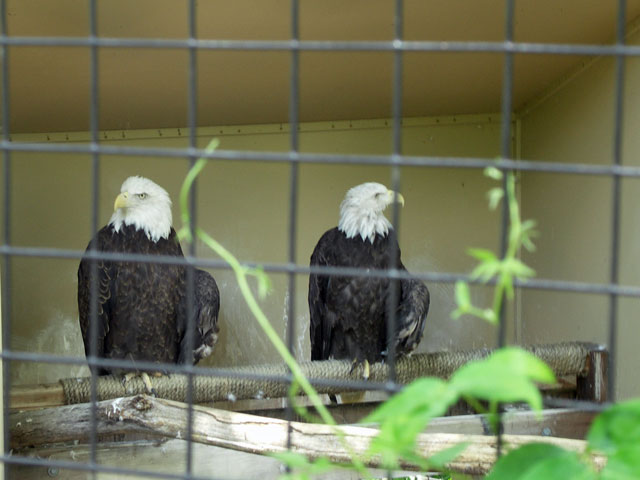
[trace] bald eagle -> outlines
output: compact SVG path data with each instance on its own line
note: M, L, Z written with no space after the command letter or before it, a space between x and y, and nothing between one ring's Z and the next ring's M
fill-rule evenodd
M350 359L356 364L363 364L365 378L369 377L369 364L383 360L388 353L389 341L387 337L388 305L391 281L387 278L357 277L310 274L308 299L310 314L311 360ZM407 271L400 260L400 251L391 224L383 214L384 209L395 200L404 205L404 197L378 183L365 183L349 189L340 207L340 218L338 226L325 232L317 243L310 260L311 266L348 267L366 269L389 269L394 266L393 255L397 251L397 269ZM393 339L396 355L408 354L415 349L422 337L430 301L429 290L423 282L411 279L401 279L397 284L397 302L393 307L396 314L395 335Z
M97 260L97 356L103 358L131 360L135 371L135 361L166 363L195 363L212 353L219 331L217 323L220 304L219 292L215 280L205 271L195 269L193 303L189 309L186 296L187 267L180 265L107 260ZM172 224L171 201L167 191L148 179L134 175L125 180L115 201L113 214L109 223L96 234L86 248L104 252L184 257ZM78 297L79 319L86 355L90 355L91 260L83 258L78 268ZM188 351L186 343L187 316L189 311L194 315L193 351ZM122 373L121 369L99 368L97 374ZM143 374L147 388L151 390L148 376Z

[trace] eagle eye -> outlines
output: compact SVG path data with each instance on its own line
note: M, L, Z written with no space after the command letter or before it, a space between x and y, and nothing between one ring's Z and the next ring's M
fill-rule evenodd
M135 195L140 199L145 199L147 195L146 193L140 193Z

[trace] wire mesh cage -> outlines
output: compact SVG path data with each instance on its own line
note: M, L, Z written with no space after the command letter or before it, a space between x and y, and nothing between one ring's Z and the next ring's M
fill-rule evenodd
M621 332L637 332L632 313L640 291L634 267L633 237L640 225L634 218L635 178L640 176L632 142L625 143L636 104L628 79L635 79L637 1L599 7L590 12L600 23L570 36L528 34L531 6L507 0L503 6L479 6L490 12L491 28L475 31L471 12L441 11L444 26L458 25L462 40L435 32L439 19L424 14L430 6L408 1L379 2L367 13L368 5L339 6L336 12L291 1L288 7L262 6L229 18L222 2L185 1L170 8L178 17L165 31L126 29L128 6L108 7L95 0L72 12L84 21L58 36L23 21L24 7L7 0L1 4L3 201L2 252L2 337L5 475L8 479L18 466L44 467L52 477L62 470L157 478L240 478L229 472L202 476L194 464L196 436L203 435L197 402L235 400L248 381L258 385L242 398L256 398L268 383L276 392L266 396L285 397L293 379L287 368L257 368L279 360L245 308L228 262L208 252L202 243L184 244L185 258L85 251L79 247L98 231L125 172L149 171L173 187L174 201L183 178L201 157L221 168L205 170L186 199L192 222L189 228L215 229L246 268L258 265L271 277L279 294L266 307L285 343L318 389L325 392L364 391L377 401L404 388L408 363L391 352L367 381L347 375L331 378L308 360L307 281L309 274L386 277L395 284L406 277L424 281L432 291L432 309L415 364L443 346L474 351L455 365L488 353L476 347L575 340L605 343L609 356L599 356L600 347L579 347L579 361L607 371L607 382L591 377L591 399L612 401L638 393L626 357L635 354ZM154 364L98 357L96 320L89 330L93 354L84 359L76 320L49 321L40 331L41 339L63 338L64 329L73 329L78 346L63 348L20 340L38 306L29 293L31 288L50 292L33 297L52 303L75 288L74 280L34 273L29 264L54 273L61 261L76 266L82 257L93 263L104 260L186 266L188 296L194 295L194 268L213 270L221 289L223 321L214 361L205 365L169 364L161 368L181 381L177 396L186 406L182 473L123 467L115 460L102 460L98 406L106 388L121 392L118 380L110 388L85 366L157 370ZM492 185L481 173L487 166L516 174L524 212L542 221L542 252L521 255L526 260L542 255L538 277L516 281L516 306L503 308L498 326L450 323L454 283L471 280L477 300L491 302L489 289L464 273L470 262L460 259L470 241L494 244L502 257L508 248L509 214L506 201L498 212L487 211L482 194ZM332 222L345 189L366 175L374 177L422 207L407 213L394 207L389 214L411 274L396 268L374 271L308 265L309 248ZM53 383L63 370L69 372L64 388L88 404L88 454L79 462L12 453L11 395L20 383ZM52 104L36 112L55 112L61 126L53 132L50 120L22 113L35 82L19 79L21 55L41 65L73 57L84 73L85 97L85 128L74 129L77 107ZM180 108L159 108L163 97L136 103L138 109L150 108L150 121L111 103L124 83L130 96L144 96L145 67L170 95L185 94ZM61 203L30 205L23 199L39 188L61 197ZM581 410L601 410L594 402L555 398L546 404ZM292 447L293 406L283 402L285 445ZM75 231L63 232L63 204L83 218ZM261 38L264 7L278 10L267 17L277 31L272 38ZM337 30L325 37L313 27L319 18ZM31 374L32 365L56 365L41 378ZM60 166L80 172L52 182ZM548 4L546 18L567 17ZM220 150L206 147L214 136L222 139ZM537 84L528 83L528 74L541 71ZM391 308L389 332L395 331L396 313ZM352 31L343 22L356 18L360 22ZM449 251L442 269L437 251ZM220 81L216 72L227 69L232 72ZM105 28L108 15L122 17ZM92 301L97 303L98 285L92 285ZM322 86L334 69L337 80ZM580 80L596 85L576 88ZM580 139L582 127L593 135ZM563 144L554 135L573 138ZM53 232L37 236L49 224ZM582 316L593 320L583 328ZM538 192L525 199L524 190ZM71 238L81 231L79 244Z

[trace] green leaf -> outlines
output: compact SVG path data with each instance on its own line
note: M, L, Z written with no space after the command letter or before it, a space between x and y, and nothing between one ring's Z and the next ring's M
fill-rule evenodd
M453 446L443 450L429 457L428 461L431 468L438 470L446 470L446 464L450 463L456 458L469 446L469 442L462 442Z
M290 451L286 451L284 452L280 452L269 454L273 457L289 466L290 468L294 468L307 467L310 463L306 456L301 454Z
M535 271L519 260L515 258L508 258L503 261L503 270L513 276L520 278L531 277L535 276Z
M467 250L468 254L473 257L482 262L489 261L499 261L498 257L491 250L479 248L471 248Z
M381 423L391 420L397 419L398 415L419 414L426 414L432 417L443 415L447 409L456 399L452 399L446 382L437 378L425 377L414 381L405 387L403 391L391 397L377 408L370 414L360 421L363 423Z
M513 300L514 296L513 277L511 273L503 271L502 275L500 279L500 283L504 286L504 289L508 300Z
M314 461L310 461L303 455L289 451L285 452L274 453L270 455L282 462L291 468L292 472L281 476L280 479L295 480L310 480L320 474L327 472L335 467L328 458L323 457L319 458Z
M256 277L258 289L258 298L263 299L272 292L272 285L271 281L269 277L265 272L262 266L257 266L259 267L251 268L246 270L247 273Z
M471 299L469 285L465 282L461 281L457 281L455 285L455 294L456 302L459 308L465 308L471 305Z
M533 443L525 445L501 457L496 463L493 469L485 479L490 480L537 480L541 479L548 480L588 480L597 478L595 473L584 464L575 453L567 451L554 445Z
M495 167L486 167L484 170L484 175L495 180L502 180L503 176L503 175L502 171Z
M471 299L469 285L465 282L461 281L457 281L455 285L455 295L456 301L458 308L451 313L451 317L455 320L459 318L463 315L471 312L473 308L471 304Z
M498 318L494 310L488 308L483 310L482 311L482 318L488 322L493 324L497 324L498 320Z
M617 451L630 445L640 445L640 399L636 399L614 405L597 416L594 420L592 424L587 437L590 447L601 451L608 454L615 454Z
M491 210L495 210L504 196L504 190L500 187L495 187L490 190L487 194L489 201L489 207Z
M467 249L468 254L481 262L478 265L471 273L471 278L487 281L494 276L500 271L502 263L500 259L490 250L477 248Z
M536 246L528 236L523 236L522 239L522 244L525 248L526 250L530 252L534 252L536 250Z
M640 445L636 444L622 447L616 451L616 453L610 456L605 467L601 473L601 480L631 480L640 478Z
M523 221L521 225L521 231L524 232L528 232L528 233L533 235L537 235L538 232L535 229L536 225L537 227L537 222L534 220L528 219L530 220Z
M470 362L456 371L452 376L450 382L450 387L454 389L462 396L467 396L487 400L491 402L503 402L526 401L534 410L540 410L542 406L542 400L539 391L534 382L555 383L555 377L549 367L535 356L521 349L513 347L508 347L496 351L486 359Z
M384 403L362 421L366 423L378 422L380 426L380 433L372 440L369 450L370 454L379 454L382 462L386 467L394 468L398 466L400 458L415 458L415 437L424 430L431 418L443 415L446 411L457 399L455 393L449 389L447 383L437 378L421 378L411 383L400 393L395 395Z
M479 279L485 282L487 281L499 273L502 268L502 262L498 260L494 261L486 261L479 264L470 274L471 278L475 279Z
M528 220L523 222L521 228L521 243L528 251L532 252L536 250L536 247L531 239L539 236L538 232L535 229L537 223L533 220Z
M549 384L554 384L556 380L554 373L548 365L533 354L518 347L505 347L494 352L486 361L496 366L503 365L506 370L514 375L522 376L537 382Z
M468 313L466 309L456 308L458 309L454 310L451 314L451 318L454 320L456 320L458 319L465 314Z

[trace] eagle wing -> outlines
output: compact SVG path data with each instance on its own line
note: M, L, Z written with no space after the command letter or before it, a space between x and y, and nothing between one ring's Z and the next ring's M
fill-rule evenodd
M185 290L179 308L178 329L181 339L178 363L191 362L195 364L211 354L218 339L219 328L218 323L218 317L220 305L220 297L218 288L214 278L205 271L196 268L194 278L194 292L191 312L193 316L192 324L195 328L193 338L193 349L189 353L186 331L189 324L187 317L189 310L187 304L188 296Z
M112 280L114 276L112 261L82 259L78 269L78 286L77 295L79 314L79 319L86 356L90 355L90 324L91 318L92 262L96 263L96 277L95 286L96 290L97 346L96 356L104 357L105 338L109 330L109 322L111 314L111 301L113 285ZM94 250L103 252L104 248L105 229L101 229L89 244L86 251Z
M407 354L414 350L421 341L430 304L430 294L428 288L422 281L414 279L401 280L401 290L400 303L398 307L396 345L396 351L398 355ZM403 265L399 267L406 271Z
M310 326L311 360L324 360L329 358L332 335L333 322L327 317L329 313L326 304L327 294L331 277L327 275L321 275L310 273L309 280L308 300L310 315ZM310 261L310 266L326 266L330 265L327 251L326 233L318 242L312 254Z

